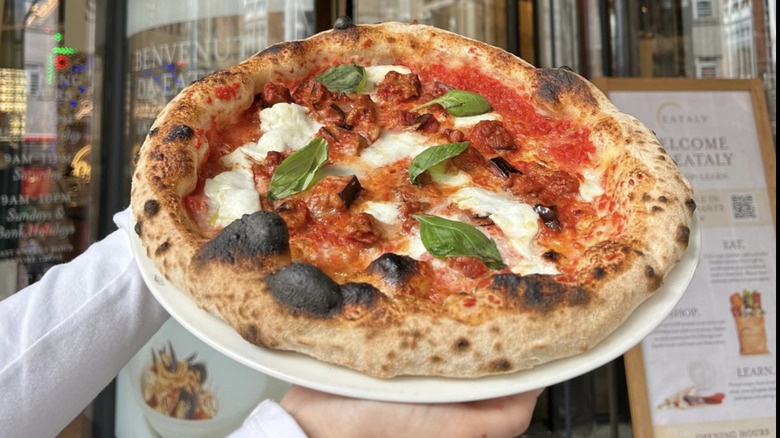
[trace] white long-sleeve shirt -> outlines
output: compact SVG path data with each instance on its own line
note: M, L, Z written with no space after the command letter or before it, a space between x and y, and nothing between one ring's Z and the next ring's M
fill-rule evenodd
M169 316L146 288L132 254L127 233L132 233L129 208L114 217L119 229L95 244L71 262L53 267L41 280L0 302L0 434L4 437L54 437L87 406L161 326ZM306 437L291 416L272 400L264 400L230 437Z

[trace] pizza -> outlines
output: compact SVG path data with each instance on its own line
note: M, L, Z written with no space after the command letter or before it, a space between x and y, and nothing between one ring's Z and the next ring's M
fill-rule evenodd
M169 281L208 312L224 320L247 341L262 348L293 351L381 378L405 375L469 378L518 371L588 351L622 324L640 304L658 290L687 247L695 204L691 187L649 129L617 109L589 82L566 68L537 68L498 48L416 22L357 25L341 18L333 29L306 39L275 44L241 63L191 83L160 112L138 154L132 181L131 201L136 232L154 264Z

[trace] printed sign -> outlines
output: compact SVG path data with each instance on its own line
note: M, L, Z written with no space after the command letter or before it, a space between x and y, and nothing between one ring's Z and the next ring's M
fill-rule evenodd
M235 361L215 350L190 333L171 317L121 371L117 379L117 390L115 435L120 438L187 437L209 437L226 436L239 427L252 410L264 399L280 400L291 384L270 377Z
M776 254L774 208L767 181L774 185L775 175L767 177L750 86L739 89L682 89L678 86L642 88L640 81L627 89L608 85L610 99L623 111L636 117L654 131L663 146L694 186L702 244L696 273L682 300L666 320L641 343L647 398L647 419L652 420L652 435L656 437L729 438L776 436ZM774 156L770 139L769 149L774 170Z

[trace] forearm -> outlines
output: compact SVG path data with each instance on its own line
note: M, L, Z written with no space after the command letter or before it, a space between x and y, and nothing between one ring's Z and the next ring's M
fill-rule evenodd
M159 328L168 316L145 287L133 259L127 238L123 231L117 231L69 263L52 268L39 282L0 302L0 386L4 395L0 400L0 428L5 436L54 436L86 406L109 383L132 356Z

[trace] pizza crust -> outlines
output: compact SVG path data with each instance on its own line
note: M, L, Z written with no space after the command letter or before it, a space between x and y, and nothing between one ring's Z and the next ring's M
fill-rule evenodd
M471 377L512 372L588 351L623 323L638 305L655 292L686 249L693 211L692 188L649 130L632 117L619 112L596 87L567 69L538 69L500 49L438 29L416 24L387 23L347 27L325 32L308 39L276 44L238 65L195 82L173 99L159 115L142 147L133 177L131 202L138 233L150 257L167 279L194 298L198 305L225 320L250 342L268 348L296 351L374 376L421 375ZM208 156L210 145L206 134L214 124L228 124L250 106L267 81L303 80L313 66L352 62L362 65L394 64L400 61L412 65L417 62L439 62L480 68L483 73L526 90L540 112L577 119L590 126L605 190L628 218L619 239L607 240L587 250L578 265L578 276L561 281L548 276L531 276L495 283L472 294L453 295L440 304L413 297L369 293L371 303L356 302L328 314L314 313L281 302L268 285L268 278L291 264L289 248L245 253L241 256L205 257L203 249L211 240L193 221L182 206L182 198L196 188L199 168ZM365 275L370 284L383 284L381 279Z

